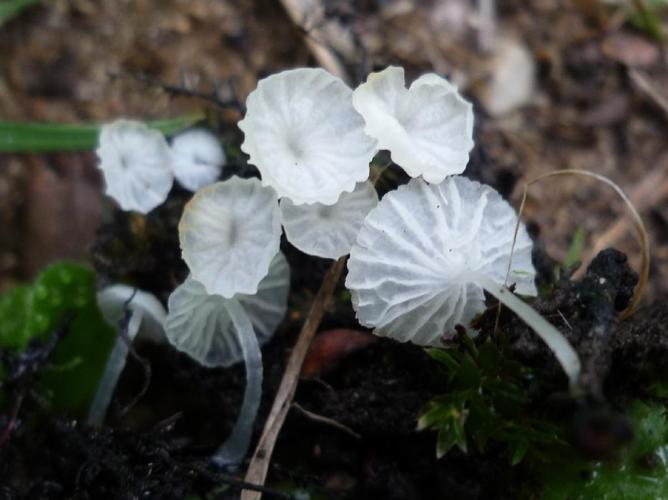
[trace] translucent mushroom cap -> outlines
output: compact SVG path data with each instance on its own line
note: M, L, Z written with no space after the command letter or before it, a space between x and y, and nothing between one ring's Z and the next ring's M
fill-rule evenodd
M333 205L314 204L308 205L295 205L288 199L280 200L281 218L288 240L296 247L307 254L325 258L336 259L349 253L365 218L369 211L378 204L378 197L372 182L366 181L358 184L354 191L350 193L343 193L337 202Z
M370 162L376 151L375 142L363 132L364 121L351 104L352 91L339 79L321 69L313 68L301 68L281 72L263 79L248 97L246 117L238 124L246 136L241 149L250 156L249 162L257 166L261 173L263 185L274 187L280 198L289 198L294 204L319 203L330 205L336 202L342 192L351 192L357 183L368 178Z
M239 293L254 294L261 280L267 274L271 261L278 251L280 240L280 217L276 195L272 189L263 187L258 179L245 179L233 177L226 181L213 184L198 191L186 206L179 225L179 232L182 255L189 268L193 278L203 284L208 293L230 298Z
M147 339L159 342L164 340L163 326L166 316L166 311L158 299L152 294L124 284L117 284L104 288L96 294L99 307L108 323L117 328L126 313L126 308L130 313L130 324L137 323L137 329L128 328L128 333L132 341L136 334L140 334Z
M463 99L453 84L435 74L427 74L418 78L406 89L403 68L391 66L380 72L371 73L366 82L356 88L353 95L353 107L364 117L366 134L378 140L378 148L389 150L393 161L400 166L412 177L422 176L428 183L441 183L447 175L461 174L466 167L473 144L473 114L471 104Z
M171 343L178 349L186 353L204 366L229 366L236 363L242 359L242 348L227 309L230 300L237 300L247 313L260 345L264 344L272 335L284 316L287 309L287 299L289 287L289 266L283 254L279 252L272 261L268 275L261 281L255 295L237 295L232 299L226 299L220 296L207 294L203 285L190 277L170 295L168 303L169 314L165 326L166 335Z
M150 129L144 123L127 120L119 120L102 127L98 140L99 144L96 152L99 160L98 167L102 172L106 188L106 194L111 197L126 211L132 210L142 213L147 213L154 208L164 202L172 186L174 175L172 170L170 149L163 135L158 131Z
M206 129L194 128L181 133L174 137L171 144L172 160L176 180L186 189L194 192L218 180L226 160L225 154L221 144L217 137Z
M467 326L474 317L484 309L484 289L475 282L475 273L481 273L496 283L504 284L517 217L513 208L492 188L460 176L454 176L437 185L430 185L417 178L387 194L367 217L350 255L346 285L351 291L353 305L361 324L375 329L375 334L422 345L438 346L442 336L453 332L456 325ZM515 291L520 294L535 295L534 270L531 259L532 242L522 224L518 234L508 285L515 283Z
M100 425L104 419L118 381L125 365L129 347L127 341L131 342L138 336L157 342L165 341L163 327L167 313L157 298L152 294L126 285L116 284L99 291L97 295L97 302L106 320L119 332L123 326L127 339L119 335L110 354L96 392L90 407L87 422L91 425ZM126 319L127 324L121 324Z

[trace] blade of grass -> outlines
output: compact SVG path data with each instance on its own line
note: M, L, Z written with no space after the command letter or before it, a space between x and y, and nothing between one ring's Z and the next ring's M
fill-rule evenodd
M12 18L18 14L24 9L32 5L36 4L40 2L40 0L0 0L0 26L6 21Z
M101 124L83 124L79 125L40 123L19 123L0 120L0 152L11 153L38 153L64 151L89 150L95 147ZM202 112L179 117L153 121L147 123L150 127L158 130L167 135L177 132L195 123L203 118Z
M586 230L582 227L578 227L573 237L567 254L563 262L563 266L568 269L575 265L580 259L582 255L586 240L587 234Z
M649 276L650 262L650 248L648 235L639 213L632 202L620 187L610 179L600 174L588 171L576 169L563 169L544 174L530 180L524 184L522 197L517 220L506 277L507 282L512 264L512 259L519 229L521 217L527 200L529 187L534 184L548 178L558 176L571 175L582 176L592 178L611 187L624 202L632 218L638 234L642 257L641 269L639 275L639 280L635 288L633 296L627 308L618 315L619 320L626 319L634 312L640 300ZM499 318L497 314L497 327Z

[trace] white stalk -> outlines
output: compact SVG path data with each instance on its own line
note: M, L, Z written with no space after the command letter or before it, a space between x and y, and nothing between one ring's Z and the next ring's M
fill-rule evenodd
M242 305L235 299L229 299L226 304L227 309L235 329L242 350L246 373L246 384L242 406L236 422L231 434L214 455L212 459L215 464L222 467L240 464L247 453L252 435L254 423L261 398L263 371L261 352L251 323Z
M87 419L87 425L98 426L102 424L108 409L113 394L121 374L125 366L129 349L128 342L132 342L138 333L143 319L143 312L135 310L131 314L127 329L127 340L118 334L112 351L109 357L102 377L99 384L93 401L90 407Z
M535 331L538 336L546 343L561 365L569 380L570 393L577 396L581 391L580 381L581 363L575 350L561 332L548 322L530 306L516 296L506 287L497 283L481 273L473 273L473 280L510 309Z

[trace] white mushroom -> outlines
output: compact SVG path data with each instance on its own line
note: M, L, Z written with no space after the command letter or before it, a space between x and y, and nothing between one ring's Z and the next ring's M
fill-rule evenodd
M468 163L469 153L473 146L473 114L471 104L463 99L453 84L435 74L426 74L416 80L406 90L403 68L391 66L380 72L370 74L365 82L356 88L353 95L353 107L364 117L366 134L378 140L378 148L390 150L392 161L400 166L412 177L422 176L428 183L441 183L446 176L462 173Z
M106 187L106 194L113 198L126 211L132 210L145 214L164 202L173 184L174 175L172 170L170 149L164 137L159 131L151 129L141 122L125 120L119 120L102 127L99 137L99 145L96 151L99 161L98 168L102 171Z
M350 193L343 193L337 202L333 205L325 205L318 203L310 205L294 205L288 198L280 201L281 218L288 240L296 247L307 254L325 258L336 259L349 253L366 216L378 203L378 195L373 185L369 180L358 184L354 191Z
M272 75L260 81L256 89L248 96L246 117L238 123L245 136L241 149L250 156L249 162L257 166L261 173L263 185L274 187L280 199L286 197L296 204L313 203L334 204L342 192L351 192L357 183L368 178L370 162L376 152L375 141L364 134L362 117L352 107L352 91L339 79L321 69L311 68L299 68Z
M289 286L289 268L285 257L279 252L272 261L269 272L259 285L257 294L251 296L239 294L227 299L217 295L209 295L201 284L190 277L171 294L168 302L169 312L165 326L167 338L178 349L186 353L204 366L229 366L243 359L246 365L247 380L243 403L232 434L214 456L214 461L220 465L231 465L240 463L248 449L262 388L262 362L259 346L268 340L284 316L287 309L287 298Z
M176 180L186 189L194 192L218 180L226 160L225 154L221 144L215 135L205 129L195 128L181 133L174 137L171 142L172 160Z
M484 289L492 294L530 324L554 352L570 379L572 386L576 386L580 368L579 360L573 349L559 332L513 294L504 286L517 218L514 209L493 189L460 176L452 176L439 185L428 185L418 178L386 195L366 219L350 255L346 285L351 291L353 305L360 323L374 329L375 334L427 346L440 346L442 337L454 331L456 325L468 326L472 319L484 310ZM536 295L534 280L535 273L531 260L532 243L522 224L517 237L509 280L520 295Z
M267 274L270 263L278 251L280 239L280 216L276 196L273 189L262 187L258 179L244 179L233 177L226 181L213 184L198 191L186 206L179 225L179 232L182 255L189 268L193 278L203 284L208 293L230 298L238 293L254 294L262 278Z
M123 327L128 338L117 337L89 411L87 421L89 425L100 425L103 421L119 378L125 365L129 349L128 342L132 342L139 335L149 340L159 342L164 339L163 326L166 316L165 309L156 297L150 293L125 285L117 284L108 287L98 292L97 297L98 304L107 322L112 325L119 331Z

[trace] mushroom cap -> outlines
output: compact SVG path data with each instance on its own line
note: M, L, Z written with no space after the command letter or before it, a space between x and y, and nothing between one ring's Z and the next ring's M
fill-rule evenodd
M492 188L460 176L454 176L437 185L429 185L419 179L414 179L385 196L366 218L349 258L346 285L351 291L353 305L360 323L375 330L375 334L418 344L438 346L443 335L452 333L457 325L467 326L476 315L484 310L484 291L474 280L472 273L480 273L499 284L504 283L517 219L514 209ZM509 284L515 283L518 294L535 295L534 270L531 259L532 244L525 227L521 224L513 256Z
M142 324L134 333L139 334L149 340L160 342L164 340L163 327L166 316L166 311L160 301L152 294L124 284L115 284L100 290L97 294L97 302L107 322L118 330L119 323L123 318L127 308L131 314L131 322L134 318Z
M226 160L225 154L221 144L217 137L206 129L195 128L184 131L173 138L171 144L172 162L176 179L185 189L194 192L218 180Z
M102 172L106 187L105 192L117 202L124 211L133 210L145 214L165 201L172 186L174 174L172 170L170 149L164 137L159 131L151 129L141 122L126 120L118 120L102 127L99 136L99 144L96 152L99 160L98 167Z
M226 181L213 184L198 191L186 206L179 224L179 233L182 255L189 268L193 278L203 284L208 293L230 298L239 293L248 294L256 293L258 285L268 272L271 261L278 251L281 231L279 210L275 192L269 188L262 187L258 179L243 179L235 176Z
M295 247L307 254L325 258L336 259L349 253L365 218L369 211L378 204L378 196L372 182L367 181L358 184L354 191L350 193L343 193L337 202L333 205L314 204L308 205L294 205L288 198L280 201L281 218L287 238Z
M400 166L412 177L422 176L429 183L441 183L447 175L461 174L466 167L473 144L473 116L472 105L462 98L454 85L435 74L427 74L420 77L406 89L403 68L391 66L380 72L371 73L365 82L356 88L353 95L353 106L363 117L366 124L365 133L378 140L378 148L390 150L392 161Z
M351 104L352 91L340 80L324 70L316 68L301 68L280 72L261 80L255 90L248 95L246 117L238 123L246 138L240 148L250 156L249 161L261 171L263 185L273 187L280 198L286 197L296 204L313 203L334 204L342 192L351 192L357 183L368 178L370 162L376 152L375 141L363 132L364 121Z
M243 353L226 305L232 300L237 300L245 310L250 320L260 345L264 344L271 337L283 318L287 309L287 301L289 286L289 266L283 254L278 252L272 261L268 275L260 282L257 294L253 295L239 294L229 300L217 295L209 295L202 284L190 277L171 294L168 301L169 312L165 325L165 331L168 339L179 350L186 353L204 366L229 366L236 363L242 359Z

